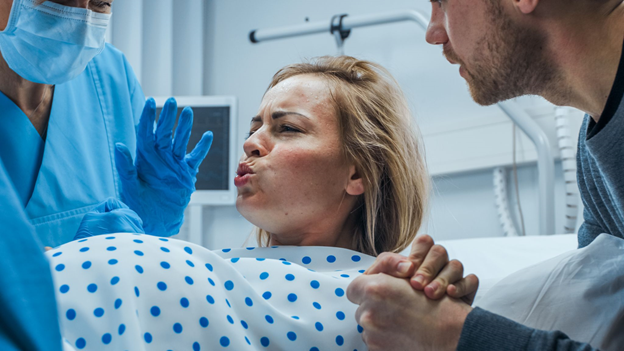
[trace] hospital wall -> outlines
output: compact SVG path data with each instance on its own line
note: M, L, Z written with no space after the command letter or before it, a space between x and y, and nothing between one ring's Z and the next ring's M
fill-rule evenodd
M150 1L150 10L137 4L147 2L132 0L116 0L115 7L134 7L133 11L142 11L141 23L133 25L143 38L139 49L128 43L128 36L120 41L115 29L123 26L113 23L112 42L130 52L130 61L141 76L142 84L147 95L181 95L196 94L237 96L239 103L238 135L241 155L244 136L248 131L250 118L255 115L263 94L274 73L284 65L321 55L332 55L336 53L335 41L329 33L254 44L248 41L249 30L316 21L328 21L333 15L344 13L355 15L395 10L414 9L429 13L431 5L427 2L411 0L324 0L308 1L276 0L175 0ZM345 45L345 54L377 62L389 69L404 89L414 115L426 142L432 133L468 121L486 118L505 118L497 107L482 107L472 101L457 66L452 66L442 57L441 48L425 43L423 30L414 23L398 23L354 30ZM494 201L491 167L468 168L445 172L435 172L430 215L422 230L438 239L502 236ZM234 206L204 208L204 244L210 248L241 246L252 230L252 225L239 215ZM521 164L518 170L519 188L527 234L538 233L537 185L537 170L530 157L519 156ZM511 148L512 125L508 123L499 127L507 136L487 135L481 140L449 139L450 152L462 152L466 145L494 140L497 144L485 144L486 148ZM559 232L563 229L564 192L562 173L558 163L556 178L556 227ZM520 102L528 108L549 108L548 103L536 98L523 98ZM433 165L444 155L429 151L428 162ZM526 154L535 153L525 137L521 146ZM510 190L511 208L515 210L515 197ZM163 30L167 26L177 28L174 32ZM155 47L163 44L170 51ZM166 55L153 62L155 55ZM511 163L511 156L507 156L505 164ZM117 18L117 23L128 20ZM184 226L181 236L186 235Z

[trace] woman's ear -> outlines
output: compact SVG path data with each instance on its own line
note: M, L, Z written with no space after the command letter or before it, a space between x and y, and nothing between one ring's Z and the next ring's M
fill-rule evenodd
M521 13L525 14L529 14L533 12L539 4L539 0L513 0L514 5Z
M359 173L356 169L355 165L351 165L349 169L349 178L346 186L346 190L347 194L354 196L360 195L364 193L364 189L363 180Z

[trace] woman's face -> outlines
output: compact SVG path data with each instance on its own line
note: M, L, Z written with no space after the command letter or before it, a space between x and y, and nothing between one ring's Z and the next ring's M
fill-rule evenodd
M258 115L252 119L249 138L244 142L244 151L235 181L238 189L237 209L249 221L272 234L272 244L302 245L344 246L349 244L353 228L349 228L347 218L363 188L354 166L347 163L343 154L339 133L339 125L327 81L315 75L298 75L283 81L267 92L261 104Z

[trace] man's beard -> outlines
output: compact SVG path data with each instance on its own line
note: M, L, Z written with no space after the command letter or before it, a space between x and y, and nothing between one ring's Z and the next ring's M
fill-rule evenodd
M490 23L485 33L475 46L474 54L468 67L451 49L445 50L444 55L450 60L461 64L467 76L466 78L472 97L478 104L486 106L505 100L527 94L533 94L540 95L561 81L560 76L553 62L547 58L544 50L546 38L537 30L530 28L525 28L513 23L503 9L498 0L484 0L487 4Z

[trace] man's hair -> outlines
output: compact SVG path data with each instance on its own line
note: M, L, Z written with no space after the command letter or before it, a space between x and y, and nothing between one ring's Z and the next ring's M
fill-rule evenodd
M351 213L357 220L352 247L363 253L375 256L385 251L398 252L408 247L420 228L426 211L430 182L424 158L424 149L412 125L412 117L403 93L396 81L387 70L377 64L346 56L333 57L325 56L316 58L309 62L290 65L283 68L276 73L267 91L288 78L304 74L316 75L328 81L338 120L342 147L347 161L354 164L363 181L365 192L360 197ZM268 246L271 234L256 227L257 239L260 246Z

